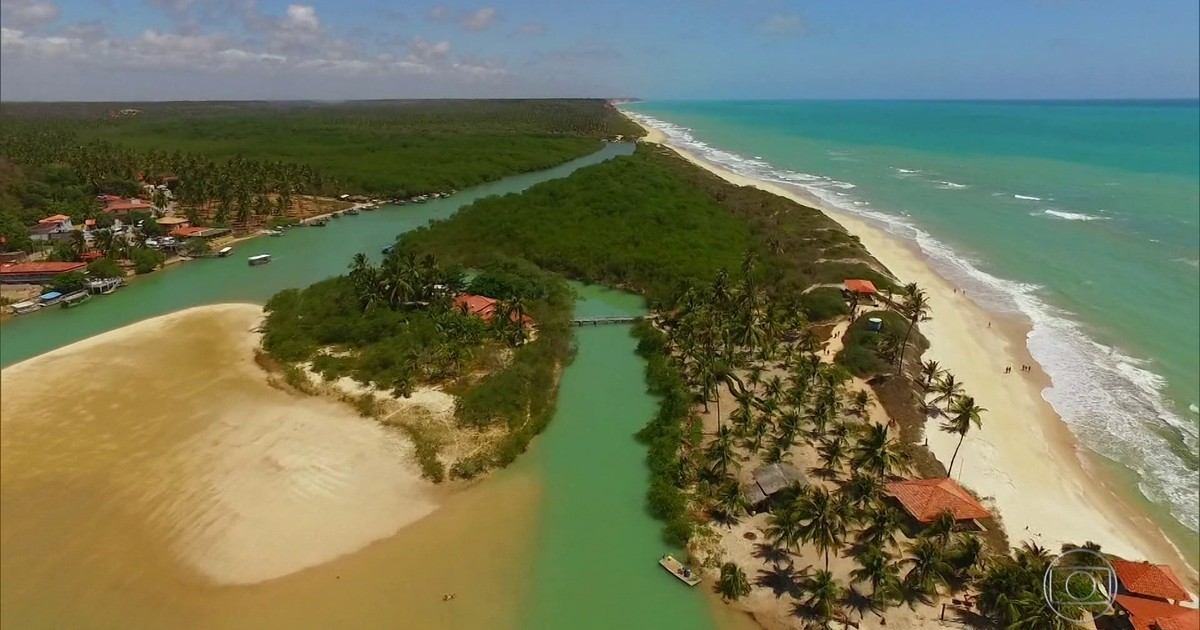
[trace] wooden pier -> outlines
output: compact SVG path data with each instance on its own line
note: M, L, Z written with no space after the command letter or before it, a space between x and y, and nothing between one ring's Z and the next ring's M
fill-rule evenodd
M608 317L586 318L573 319L572 324L576 326L614 324L632 323L636 321L638 317L628 316L622 316L620 317Z

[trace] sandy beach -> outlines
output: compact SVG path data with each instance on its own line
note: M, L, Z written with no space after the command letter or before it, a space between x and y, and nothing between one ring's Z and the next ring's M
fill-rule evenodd
M328 398L296 396L271 387L254 359L262 310L259 306L235 304L190 309L128 326L14 365L2 372L6 495L46 481L18 464L37 459L38 445L52 439L61 454L92 447L123 455L123 465L110 468L93 459L87 466L125 502L123 509L136 514L173 557L215 584L249 584L280 577L355 551L431 514L437 507L431 485L419 478L408 441L377 423L357 416L351 409ZM196 367L178 380L172 377L172 360L192 361ZM63 383L74 383L74 396L56 397L53 391ZM53 436L53 426L71 421L70 436ZM73 476L76 471L46 468L43 474ZM123 419L115 420L109 410L121 409Z
M953 475L997 507L1013 545L1029 539L1053 550L1066 542L1081 544L1088 540L1101 544L1104 551L1132 559L1144 559L1172 565L1194 593L1198 587L1197 572L1150 519L1140 514L1132 504L1112 490L1094 467L1042 393L1052 383L1029 354L1024 341L1032 326L1026 321L989 314L934 271L916 245L891 234L861 218L835 209L798 187L792 188L740 176L671 144L663 132L649 127L645 141L668 146L690 161L735 184L759 188L821 210L860 239L864 246L903 282L915 282L928 292L934 319L920 326L932 346L924 358L935 360L958 377L980 405L988 409L982 431L972 431L964 443ZM938 431L936 420L927 425L929 448L945 463L956 446L956 437ZM1032 373L1020 373L1020 365L1032 365ZM1004 374L1005 366L1013 366L1012 374Z

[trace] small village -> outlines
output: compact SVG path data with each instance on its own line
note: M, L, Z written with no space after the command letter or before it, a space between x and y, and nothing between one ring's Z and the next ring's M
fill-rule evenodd
M229 256L235 243L259 236L282 236L286 230L297 227L324 227L333 219L379 209L383 205L419 204L451 196L456 190L418 195L402 199L378 199L342 193L336 200L313 197L296 198L285 216L272 218L262 229L247 224L240 229L202 225L184 216L170 187L179 180L170 176L158 184L145 183L139 198L107 194L96 196L95 216L77 224L66 214L48 215L29 228L30 239L39 247L35 252L7 251L2 236L0 242L0 317L29 314L48 307L73 308L96 296L110 294L126 284L127 276L148 273L161 268L194 259ZM248 257L251 266L271 262L268 253Z

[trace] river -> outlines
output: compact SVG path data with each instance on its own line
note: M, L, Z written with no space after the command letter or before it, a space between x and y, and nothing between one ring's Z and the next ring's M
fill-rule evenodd
M189 322L158 335L80 350L93 353L86 370L37 370L43 384L22 386L27 401L5 391L2 448L3 551L0 555L0 627L359 628L697 628L740 625L697 589L689 591L654 564L663 549L656 524L644 511L644 450L632 436L654 414L654 400L643 391L642 368L626 325L578 330L576 360L564 373L555 420L519 462L465 491L442 497L431 515L357 551L269 581L246 585L218 584L184 564L152 524L169 516L175 531L190 512L172 513L189 493L204 498L214 483L242 482L247 473L238 462L202 484L181 471L214 469L191 444L217 445L231 436L204 432L218 423L230 431L254 424L260 432L237 447L273 440L299 420L289 401L278 400L280 424L238 418L224 402L241 383L232 362L248 360L213 347L220 325ZM458 207L484 196L514 192L632 150L630 145L609 144L598 153L543 172L513 177L422 205L383 209L334 221L325 229L303 229L238 245L233 258L198 261L138 279L130 287L71 311L51 310L0 326L0 365L6 366L133 323L195 306L229 302L260 303L282 288L302 286L339 272L358 251L376 254L397 234L451 215ZM642 308L637 298L593 287L581 287L580 314L638 313ZM271 265L250 268L241 258L264 251L274 256ZM241 394L259 399L280 395L264 386ZM316 443L305 446L324 457L338 458ZM370 468L357 473L375 476L388 470ZM279 535L305 535L280 526ZM458 595L452 602L440 601L446 591ZM218 545L201 551L231 553Z

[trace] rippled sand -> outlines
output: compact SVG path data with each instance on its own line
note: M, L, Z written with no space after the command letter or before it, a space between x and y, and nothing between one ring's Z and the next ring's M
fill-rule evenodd
M496 541L512 532L503 524L463 546L468 555L437 564L450 532L469 537L488 520L486 513L472 513L462 495L475 494L482 510L514 510L512 524L527 525L537 485L518 476L445 499L446 514L437 511L436 492L421 479L404 440L342 405L324 399L295 396L270 387L252 358L259 307L228 305L186 311L123 328L11 367L0 373L0 541L0 613L4 627L143 627L319 627L335 621L353 627L464 627L502 598L515 599L516 585L483 587L475 602L452 609L432 590L453 588L451 569L465 570L479 553L520 547L528 537ZM481 559L482 576L523 566L509 554L509 566ZM409 573L427 575L420 586L411 583ZM395 624L405 614L417 625ZM421 520L436 521L425 527L410 526ZM471 591L469 576L459 584ZM511 604L490 611L502 614Z

